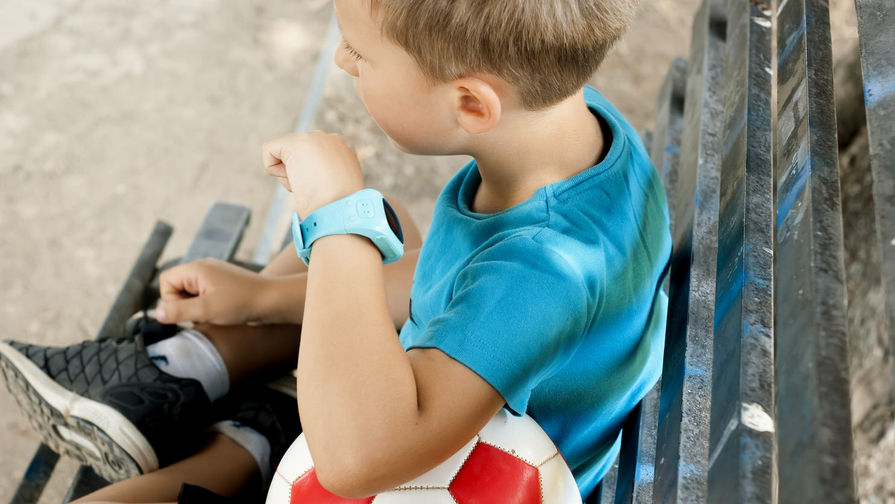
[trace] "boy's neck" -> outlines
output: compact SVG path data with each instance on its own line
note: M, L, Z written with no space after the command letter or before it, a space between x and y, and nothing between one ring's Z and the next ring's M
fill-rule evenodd
M580 90L577 94L546 110L520 113L513 116L504 116L499 130L491 131L471 155L475 158L482 180L472 203L472 211L480 213L495 213L516 205L530 198L539 188L571 177L593 166L603 158L607 147L599 121L586 105Z

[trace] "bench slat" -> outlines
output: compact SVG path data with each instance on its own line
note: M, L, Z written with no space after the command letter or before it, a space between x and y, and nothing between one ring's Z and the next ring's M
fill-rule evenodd
M878 237L880 242L882 278L886 299L886 310L890 340L889 350L891 362L895 362L895 52L895 13L892 9L891 0L856 0L867 123ZM895 399L895 366L892 366L892 392Z
M109 485L109 482L97 474L93 469L88 466L82 465L78 469L68 490L63 500L63 503L68 503L91 493Z
M145 292L145 287L151 280L156 271L156 266L173 231L172 227L165 222L157 221L128 276L107 315L97 335L97 339L102 339L118 337L122 334L126 322L131 316L142 308Z
M675 58L665 78L658 94L654 128L649 147L649 153L655 167L662 177L664 187L668 195L674 194L677 183L677 172L680 154L683 114L683 103L686 83L687 61L680 58ZM673 227L674 218L673 209L669 204L669 212Z
M773 430L774 399L773 388L774 361L772 288L773 284L773 195L771 101L771 9L759 0L729 0L727 6L728 19L724 80L724 128L719 205L718 253L713 352L712 395L709 448L708 501L732 503L771 503L775 494L775 442Z
M31 461L10 502L12 504L30 504L37 503L60 457L48 445L41 443L33 456Z
M637 457L633 462L633 485L629 484L626 478L625 483L632 493L632 499L616 499L616 503L653 504L653 496L659 403L659 392L661 385L661 381L645 396L640 405L641 410L636 422L632 426L632 436L636 434L637 442L636 449ZM625 459L623 455L620 459L620 467L630 471L628 464L623 464ZM625 440L623 434L623 449L624 451Z
M585 504L615 504L615 485L618 481L618 458L616 458L609 470L603 478L593 495L589 499L585 500Z
M615 498L611 502L615 504L631 504L635 502L635 494L637 487L638 460L641 452L640 435L644 430L643 412L645 403L651 402L648 395L642 402L638 404L628 416L622 428L621 448L618 460L617 480L615 491Z
M204 219L186 254L183 256L182 263L187 263L195 260L209 257L227 261L233 257L238 247L250 218L250 209L246 206L214 201Z
M726 17L723 0L705 0L695 16L684 104L683 133L675 193L668 204L675 208L674 245L670 279L671 293L658 421L655 481L655 502L705 502L707 481L711 357L717 253L717 230L722 107L721 91Z
M831 39L828 3L824 0L790 0L780 6L777 30L778 72L777 212L776 275L777 428L780 502L812 502L855 503L849 384L841 205L839 186L838 149L834 103Z
M604 477L597 489L594 496L585 503L587 504L614 504L617 492L616 491L616 486L618 479L618 471L619 461L617 457L613 465Z

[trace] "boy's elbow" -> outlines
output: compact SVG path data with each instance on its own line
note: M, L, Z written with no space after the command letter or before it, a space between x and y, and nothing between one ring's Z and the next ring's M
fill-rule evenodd
M365 486L359 477L352 477L345 471L337 467L317 464L315 468L320 485L329 492L345 499L360 499L372 495L364 492Z
M331 493L346 499L360 499L374 495L389 488L380 488L377 484L377 476L372 469L377 467L359 452L354 452L343 456L325 457L319 461L315 459L315 469L318 481L322 487Z

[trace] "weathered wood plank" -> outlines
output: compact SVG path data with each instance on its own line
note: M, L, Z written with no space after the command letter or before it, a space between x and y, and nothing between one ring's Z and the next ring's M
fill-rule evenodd
M108 485L110 483L100 476L90 467L82 465L78 470L69 489L63 499L63 504L67 504L72 501L79 499Z
M141 309L144 301L145 288L156 272L156 265L173 231L173 227L159 220L155 226L111 307L97 335L97 339L113 338L122 336L126 321L135 313Z
M675 58L665 78L658 94L654 128L649 148L650 156L661 177L670 202L673 197L677 182L677 172L681 151L681 142L685 88L686 84L687 62L680 58ZM673 206L669 204L669 215L674 228L674 219Z
M227 261L234 256L250 218L250 209L246 206L216 201L212 203L197 233L182 260L183 264L199 259L209 257Z
M632 504L637 481L638 463L640 456L640 434L643 428L643 401L633 409L626 419L622 429L621 447L618 460L618 477L616 485L614 498L611 502L615 504Z
M874 204L876 209L877 229L881 252L882 280L886 295L886 310L890 340L890 361L895 362L895 49L895 13L891 0L856 0L864 86L865 105L867 114L868 136L873 177ZM892 392L895 397L895 366L892 366Z
M731 503L774 503L776 480L774 423L773 260L773 187L771 101L771 8L759 0L729 0L727 6L727 36L724 75L724 127L719 204L718 252L713 351L712 396L709 448L708 501Z
M38 501L52 473L55 468L60 456L53 451L48 445L41 443L33 456L31 461L10 502L12 504L32 504Z
M706 498L712 346L717 248L717 231L722 115L722 77L726 20L723 0L705 0L695 17L687 78L680 157L674 197L668 203L675 208L674 247L670 277L670 300L658 424L654 499L656 503L704 502Z
M778 79L777 163L778 167L776 213L776 304L775 308L778 464L780 502L813 502L846 503L856 502L854 485L846 322L845 275L836 122L834 104L829 6L826 0L789 0L779 6L777 31Z

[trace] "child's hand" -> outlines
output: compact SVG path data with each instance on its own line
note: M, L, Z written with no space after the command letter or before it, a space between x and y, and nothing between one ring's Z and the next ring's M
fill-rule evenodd
M218 260L209 258L174 267L162 273L160 279L160 292L162 301L156 311L156 317L161 323L194 322L207 322L219 325L231 325L260 321L259 298L264 291L264 278L255 273L240 267Z
M278 179L285 188L293 193L299 217L303 219L315 210L327 204L347 196L364 188L364 184L360 166L356 153L337 135L317 131L309 133L292 133L275 138L265 143L262 148L263 163L268 174Z

